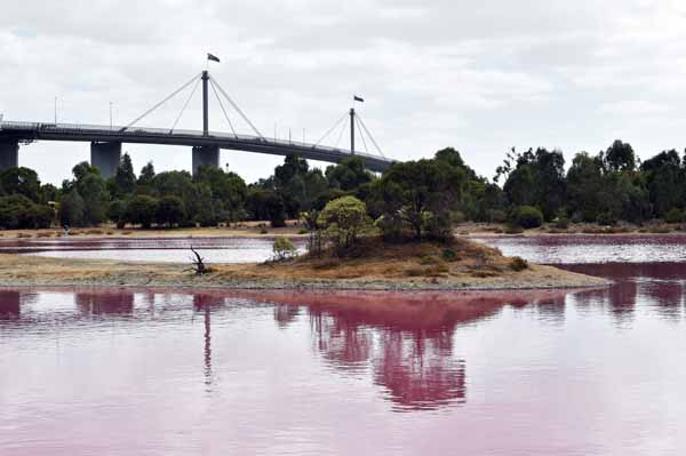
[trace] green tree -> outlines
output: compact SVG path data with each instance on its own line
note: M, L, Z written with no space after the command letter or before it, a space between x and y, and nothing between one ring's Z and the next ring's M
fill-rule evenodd
M113 194L118 197L120 197L133 194L136 188L136 177L134 173L132 163L129 155L126 153L122 156L114 177L114 190Z
M607 183L604 174L602 160L598 157L591 157L585 151L576 155L567 174L568 198L568 203L569 209L574 218L587 222L592 222L596 220L599 214L603 212L606 208L606 200L611 196L607 194Z
M0 186L7 195L23 195L33 202L39 202L41 193L41 184L36 172L31 169L23 167L11 168L5 170L0 173Z
M42 184L40 191L40 203L46 204L49 202L54 202L60 200L60 192L58 188L51 184Z
M356 198L351 196L346 196L329 202L321 212L318 217L317 223L322 226L325 237L332 242L336 251L340 254L349 250L356 242L361 234L368 230L371 226L371 220L367 214L367 209L365 204Z
M246 209L250 218L257 221L266 220L270 221L272 227L276 227L285 226L285 207L280 197L272 190L264 188L258 185L251 185L248 190L248 195L246 203Z
M124 228L126 221L126 212L127 206L126 201L120 199L116 199L110 203L107 213L108 218L113 222L114 222L119 229Z
M33 203L30 199L21 194L15 194L8 196L0 197L0 228L10 229L23 228L46 228L51 225L54 215L54 211L49 207L45 205Z
M300 212L313 208L323 194L327 193L328 185L326 179L319 169L310 170L307 161L296 155L290 155L285 158L284 164L276 167L273 180L265 182L271 184L273 189L283 201L287 216L293 218L297 218Z
M669 151L664 151L650 159L643 162L640 168L645 180L651 202L656 216L661 217L665 215L670 209L684 207L684 198L686 195L686 171L682 165L679 155L674 149Z
M175 196L163 196L158 202L156 210L156 223L170 227L182 223L186 217L185 209L182 200Z
M564 170L564 157L560 151L549 151L544 148L539 148L535 152L531 149L522 154L510 155L506 161L506 166L499 168L499 173L509 165L512 159L516 160L516 166L510 171L504 186L504 190L511 205L516 206L535 206L541 208L546 220L551 220L556 216L566 199L566 186Z
M155 218L157 207L157 200L151 196L145 195L137 195L132 197L127 206L125 216L126 222L134 225L138 224L147 229L150 227Z
M139 193L148 194L152 192L154 179L156 175L155 172L154 167L152 162L149 162L141 169L137 183L137 189Z
M420 160L393 164L373 186L370 202L374 214L380 217L379 225L387 238L396 238L402 235L402 230L409 227L415 239L419 240L427 236L434 238L446 238L452 235L452 212L458 208L465 175L460 170L436 160Z
M604 157L604 161L609 172L618 172L631 171L635 170L636 164L636 160L634 151L632 147L629 143L625 143L620 140L615 140L605 153Z
M61 225L66 226L76 227L85 225L85 203L83 199L76 188L74 188L62 196L59 207L59 217Z
M76 165L72 171L74 179L63 183L63 193L68 193L75 189L78 193L83 202L83 219L81 224L86 225L96 225L105 221L107 217L107 209L109 206L109 194L105 181L102 177L97 169L85 161Z
M326 167L326 178L330 187L340 189L347 192L356 190L361 186L370 183L373 179L373 175L365 169L363 160L357 156L344 159L338 165Z
M245 216L245 206L248 192L247 187L243 179L235 173L227 172L215 167L200 167L194 179L195 183L204 183L209 187L214 207L218 210L217 218L223 221L237 221Z

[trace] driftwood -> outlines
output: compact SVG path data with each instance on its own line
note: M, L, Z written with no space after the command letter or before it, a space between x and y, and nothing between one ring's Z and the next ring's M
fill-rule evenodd
M190 245L190 249L194 255L195 258L191 258L192 266L190 270L195 272L196 275L202 275L210 272L210 270L205 263L205 259Z

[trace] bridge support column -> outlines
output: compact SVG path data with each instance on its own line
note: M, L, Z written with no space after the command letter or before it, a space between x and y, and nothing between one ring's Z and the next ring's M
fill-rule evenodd
M219 168L220 150L218 146L194 146L192 150L192 165L193 175L196 175L199 168L203 166L209 166Z
M91 142L91 165L97 168L105 179L109 178L114 176L119 165L121 157L121 152L122 142Z
M10 168L14 168L18 167L18 157L19 145L17 140L9 139L2 139L0 142L0 172Z

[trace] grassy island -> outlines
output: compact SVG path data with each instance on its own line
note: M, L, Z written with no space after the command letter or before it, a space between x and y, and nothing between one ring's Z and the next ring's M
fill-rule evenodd
M325 250L320 256L306 255L286 260L255 264L209 264L209 271L202 275L195 275L186 264L138 263L125 263L106 260L81 260L46 258L18 255L1 255L0 268L0 286L69 286L207 288L254 289L291 289L300 288L323 289L442 289L451 290L490 289L573 288L606 285L606 280L540 265L528 264L521 259L505 257L498 250L464 239L457 239L444 243L423 242L418 243L384 244L378 238L362 239L353 252L342 259Z

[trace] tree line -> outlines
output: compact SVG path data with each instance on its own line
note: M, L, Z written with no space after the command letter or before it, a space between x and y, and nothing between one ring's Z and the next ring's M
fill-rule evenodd
M446 238L455 224L464 221L510 223L527 228L540 225L543 221L614 223L625 221L639 224L654 219L683 222L686 197L686 157L673 150L665 151L643 162L639 160L630 144L617 140L606 150L594 155L583 152L577 154L567 170L561 151L542 148L509 152L492 181L478 174L464 162L459 152L452 148L441 149L432 158L394 164L380 176L367 172L360 157L351 157L322 171L296 155L287 156L270 177L248 185L238 174L211 167L201 168L195 177L185 171L156 172L150 162L135 175L129 155L124 154L113 178L104 179L97 169L84 162L74 166L71 178L64 181L60 187L41 183L35 171L21 166L0 172L0 228L42 228L57 224L77 227L98 225L109 221L119 226L163 227L214 226L247 220L265 220L275 227L284 226L286 219L301 219L307 226L316 226L326 204L342 197L353 197L363 203L368 217L386 238Z

